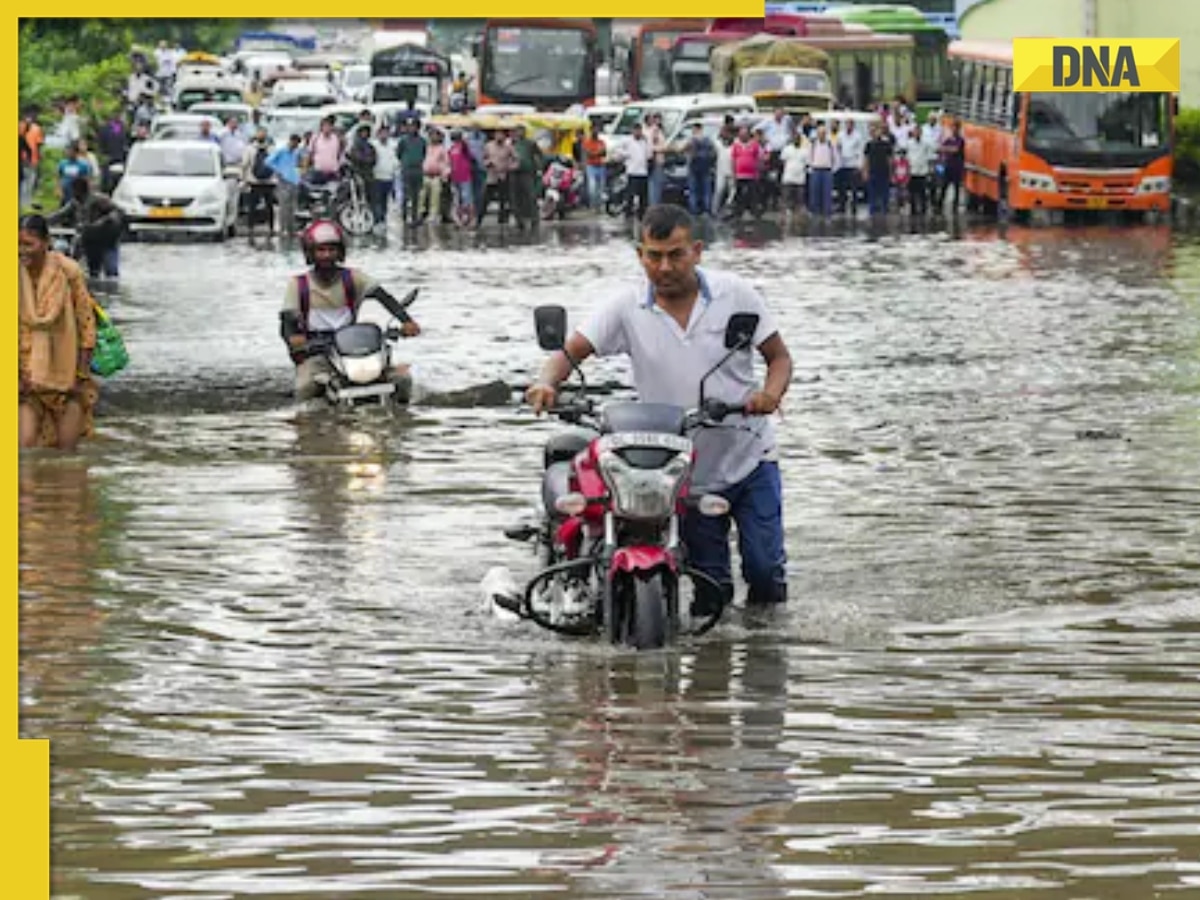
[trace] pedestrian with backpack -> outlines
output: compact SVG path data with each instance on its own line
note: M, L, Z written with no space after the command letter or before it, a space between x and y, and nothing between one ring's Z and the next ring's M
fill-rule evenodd
M275 173L268 161L271 154L270 140L265 128L259 128L253 139L244 152L242 181L248 193L246 204L246 215L248 232L252 237L260 205L265 209L265 217L269 234L273 235L275 231Z

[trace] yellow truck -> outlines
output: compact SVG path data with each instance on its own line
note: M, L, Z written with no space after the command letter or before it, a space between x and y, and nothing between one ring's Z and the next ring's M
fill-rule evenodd
M823 51L798 41L761 33L741 41L715 46L710 57L713 90L720 93L752 96L760 110L767 111L782 108L790 114L814 113L832 108L834 99L829 72L829 56Z

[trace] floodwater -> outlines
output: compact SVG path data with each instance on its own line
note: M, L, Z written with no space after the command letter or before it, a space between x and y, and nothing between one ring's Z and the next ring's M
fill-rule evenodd
M504 896L731 898L929 896L1064 900L1200 896L1200 245L1165 228L782 235L777 231L714 234L708 262L742 271L765 289L798 364L781 431L792 602L776 621L754 627L735 615L715 632L664 653L617 652L489 618L476 585L494 564L528 574L534 559L500 535L536 498L540 442L554 426L533 420L493 384L477 407L461 399L483 384L527 381L541 358L532 334L532 308L559 301L577 321L605 278L633 272L631 245L605 223L549 229L539 240L449 235L354 249L351 259L399 291L418 282L417 406L400 416L299 413L285 399L289 367L276 333L283 278L300 264L294 246L129 245L120 292L108 299L135 361L108 389L98 438L77 456L26 455L21 470L21 734L52 739L53 893L62 899ZM592 365L593 379L620 381L625 367Z

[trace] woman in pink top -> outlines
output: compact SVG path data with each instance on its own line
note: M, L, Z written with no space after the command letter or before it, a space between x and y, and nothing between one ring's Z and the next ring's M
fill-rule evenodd
M737 219L749 207L756 216L758 208L757 187L763 151L759 141L752 139L748 128L744 126L739 131L738 137L731 146L730 151L736 185L732 216Z
M449 151L451 180L456 206L455 211L460 227L474 220L473 176L472 155L460 131L451 132L451 146Z
M441 199L444 180L451 174L450 156L441 131L430 130L430 143L427 149L423 165L424 178L420 202L420 208L427 211L423 219L430 217L436 222L441 219Z

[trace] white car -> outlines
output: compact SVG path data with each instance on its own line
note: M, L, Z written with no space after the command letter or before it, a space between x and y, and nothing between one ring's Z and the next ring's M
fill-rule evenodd
M302 79L282 79L277 81L271 94L264 102L264 108L277 109L301 107L315 109L338 102L337 92L328 82Z
M207 235L219 240L232 235L235 229L239 198L238 182L233 170L223 170L220 149L216 143L194 140L148 140L134 144L125 165L119 171L122 177L111 197L125 217L130 232L134 234L149 232Z

